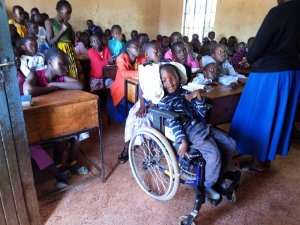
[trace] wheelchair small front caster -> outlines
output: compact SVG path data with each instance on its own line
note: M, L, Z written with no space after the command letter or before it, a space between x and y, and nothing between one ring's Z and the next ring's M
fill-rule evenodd
M188 223L188 216L180 216L179 219L179 225L191 225L196 225L194 221L193 221L189 224Z

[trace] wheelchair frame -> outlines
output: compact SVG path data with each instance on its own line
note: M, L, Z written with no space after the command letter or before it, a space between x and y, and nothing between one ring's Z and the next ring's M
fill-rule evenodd
M188 158L175 157L174 148L170 142L163 134L165 134L165 127L167 119L179 120L179 115L176 113L155 108L150 108L149 111L153 116L153 127L141 127L136 130L130 142L128 151L130 166L134 176L137 182L144 192L153 198L164 201L172 199L178 190L179 183L191 185L194 189L196 197L195 196L194 207L190 215L186 217L182 217L180 224L183 225L189 225L194 224L193 220L197 215L202 205L205 201L205 189L204 185L205 173L205 161L201 154L198 150L190 149ZM238 185L235 184L230 186L229 190L225 192L220 191L220 195L226 195L228 199L235 203L236 200L235 189ZM210 200L212 204L216 205L222 200L222 196L219 200ZM237 179L239 180L240 173Z

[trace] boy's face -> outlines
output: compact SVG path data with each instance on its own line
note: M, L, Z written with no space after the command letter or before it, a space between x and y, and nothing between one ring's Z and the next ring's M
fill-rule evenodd
M95 50L100 52L102 49L102 44L100 38L97 36L91 36L90 39L90 44Z
M118 28L116 28L112 30L112 36L117 40L122 41L123 37L122 34L122 30Z
M170 69L166 68L162 68L160 72L160 74L163 86L165 90L168 94L171 94L177 91L179 87L179 81L178 77L174 74L173 73Z
M54 57L51 61L50 59L50 63L52 67L54 73L59 76L63 76L68 74L68 68L69 64L68 57L64 55L60 55L56 57Z
M29 39L29 41L28 39L24 45L22 45L22 49L24 50L26 55L33 56L37 54L37 52L38 46L36 41L31 39Z
M171 45L172 45L177 42L182 42L183 41L183 37L181 35L177 34L178 35L174 35L171 40L170 39Z
M169 38L162 38L161 45L164 49L165 48L169 47Z
M136 42L138 41L134 42L127 48L127 52L131 55L136 58L136 57L140 56L140 46L138 42Z
M153 62L157 63L161 60L162 56L160 49L158 45L157 45L149 47L146 51L145 54L145 55L148 61L155 61Z
M212 79L210 80L215 81L217 80L219 76L220 70L217 64L209 64L203 71L204 77L208 79Z
M213 59L214 58L216 62L221 63L225 62L227 58L227 50L225 46L218 46L212 54Z
M181 45L177 45L174 50L175 50L173 55L175 59L175 61L181 63L181 64L185 64L186 63L188 54L186 49L183 44Z

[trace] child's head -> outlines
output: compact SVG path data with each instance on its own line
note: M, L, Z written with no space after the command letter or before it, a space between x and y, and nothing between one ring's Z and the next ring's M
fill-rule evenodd
M57 48L51 48L47 50L45 54L45 63L47 66L47 70L50 70L51 75L54 76L56 75L61 76L65 75L69 72L68 71L69 62L67 54Z
M221 44L227 45L227 38L226 37L222 37L220 41L218 42L221 43L223 43Z
M183 42L178 42L174 43L171 47L172 54L175 60L175 62L178 62L184 65L185 64L187 60L188 54L186 47L185 47Z
M146 43L144 47L145 53L145 55L148 61L152 61L156 63L157 63L161 60L162 56L160 49L160 47L158 43L152 42L148 42L150 43Z
M211 41L214 40L215 36L215 32L214 31L210 31L208 34L208 38L209 37Z
M129 40L126 44L125 49L125 54L126 52L129 56L130 57L136 59L141 54L140 47L138 40L134 40L133 39Z
M148 34L144 33L140 33L138 36L138 40L141 46L143 43L148 43L149 42L149 38Z
M38 50L38 47L37 42L35 37L30 36L26 36L21 39L20 46L25 55L32 56L36 55Z
M159 67L160 76L161 80L165 91L169 94L175 93L179 88L180 86L180 75L178 70L175 65L169 64L164 64Z
M101 39L102 43L102 46L108 46L108 41L109 39L107 35L105 34L103 34Z
M111 31L112 37L113 37L117 40L122 41L123 38L122 33L122 29L120 25L115 24L115 25L112 26Z
M110 29L106 29L104 33L106 33L104 34L108 37L109 41L112 37L112 34Z
M69 21L69 20L71 17L72 9L71 5L68 1L64 0L59 0L56 5L56 9L58 14L63 20L65 22Z
M241 50L246 47L246 43L245 42L241 42L237 45L236 52L242 51Z
M173 32L170 37L170 43L171 47L174 43L178 42L182 42L183 40L182 34L179 32Z
M196 39L199 40L199 35L197 34L193 34L192 37L192 39Z
M13 15L14 13L14 18L17 23L24 24L25 22L25 10L23 9L24 8L18 5L14 5L12 9Z
M183 36L183 42L188 43L189 43L189 37L187 36Z
M94 34L90 36L90 44L94 50L95 50L99 52L103 51L102 50L102 41L100 36L96 34Z
M89 19L88 21L87 19L87 27L90 28L94 26L93 21Z
M33 21L34 21L35 14L36 15L41 13L39 12L38 8L35 7L31 9L30 14L30 20Z
M218 44L213 48L211 56L212 56L214 60L218 63L222 63L226 61L228 54L228 52L226 46L223 44L220 43Z
M136 30L132 30L131 33L131 39L136 39L137 41L138 37L138 31Z
M214 62L212 62L205 65L205 67L203 69L203 74L205 78L210 79L213 81L219 80L218 79L220 71L220 68L218 64Z
M237 38L234 36L230 36L228 39L228 46L236 46L237 44Z
M165 36L162 36L161 43L161 47L164 48L168 48L170 43L169 41L169 37Z
M37 35L39 31L38 28L38 24L34 22L28 21L25 23L26 30L27 29L29 37L30 36L35 36Z
M86 31L82 32L81 33L79 39L79 41L81 41L87 49L90 48L90 41L89 37L90 39L90 34Z

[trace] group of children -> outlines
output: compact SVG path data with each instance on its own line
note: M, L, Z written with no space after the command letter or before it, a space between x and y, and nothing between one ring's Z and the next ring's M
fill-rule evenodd
M125 135L125 143L122 153L117 157L122 164L128 160L128 145L133 131L143 125L151 126L152 118L147 109L155 105L162 109L174 111L181 114L185 121L171 121L173 131L176 135L176 141L179 146L178 155L184 157L189 147L193 147L201 152L206 161L205 184L207 195L213 199L219 199L220 195L212 188L226 168L236 147L234 140L217 131L203 121L207 110L204 99L199 90L189 93L181 88L181 83L193 82L207 84L214 84L218 83L235 87L238 82L245 83L246 77L236 73L232 65L227 61L228 51L226 46L220 43L211 48L212 37L205 41L210 47L206 57L199 58L195 53L194 46L200 47L200 42L197 35L193 36L192 44L184 42L181 32L173 32L170 37L162 36L150 42L147 34L143 33L139 34L135 29L131 33L131 40L127 41L122 32L121 26L115 25L108 31L103 32L101 28L94 25L92 21L87 21L88 30L78 34L77 43L82 42L87 51L83 51L90 61L90 76L89 87L91 92L96 92L104 88L110 88L110 96L107 101L106 108L110 117L114 120L124 122L126 118L125 105L126 101L125 97L124 82L126 78L143 76L147 72L143 68L147 65L152 65L155 71L150 78L151 82L155 81L155 85L149 88L149 77L140 79L139 101L131 108L126 122ZM12 42L16 50L16 57L20 56L21 60L19 85L21 94L39 95L61 89L83 89L85 82L80 63L75 47L75 38L73 28L68 22L71 16L72 8L68 1L61 0L56 3L57 15L53 18L45 18L37 25L29 20L24 27L24 9L16 5L13 10L15 20L10 22L18 31L11 29ZM77 153L79 144L78 137L71 137L67 140L71 143L72 150L68 162L71 169L80 174L85 174L90 170L77 162ZM109 64L115 64L118 68L115 80L103 80L103 67ZM61 160L55 160L59 175L64 174L64 183L70 177L70 171L62 167ZM55 158L61 159L62 150L65 146L65 141L56 142L57 149ZM39 47L37 39L44 38L41 42L46 49L42 52L38 52ZM192 70L199 70L202 64L203 68L203 73L198 73L194 79L192 76ZM15 41L14 33L18 33L22 38L20 42ZM33 19L39 18L40 13L35 10ZM17 53L22 51L21 56Z

